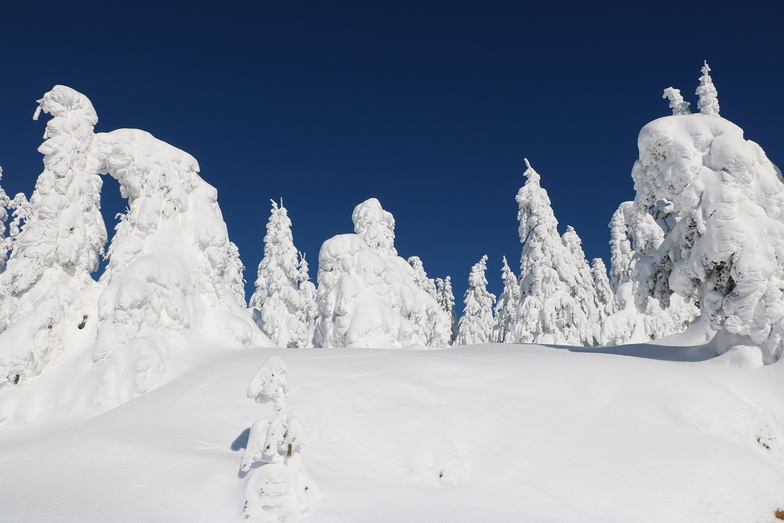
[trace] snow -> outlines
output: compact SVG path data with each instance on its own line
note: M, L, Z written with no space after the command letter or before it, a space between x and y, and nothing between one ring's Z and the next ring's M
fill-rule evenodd
M562 236L539 175L528 165L526 184L518 194L522 257L519 277L503 259L504 290L494 316L485 278L486 256L473 268L458 344L479 343L448 348L456 334L451 278L429 278L420 257L402 259L395 249L394 217L373 197L353 209L354 232L327 239L319 255L318 289L307 281L307 265L295 250L285 209L274 203L259 277L266 286L252 305L260 310L283 286L302 296L257 312L267 326L291 312L303 321L295 343L275 327L277 347L258 328L242 296L242 263L222 218L215 189L201 180L196 159L141 130L127 129L95 134L96 112L86 96L60 85L42 97L37 113L52 114L41 150L45 168L29 201L0 192L1 262L10 249L6 270L0 270L0 420L0 518L4 521L341 522L468 521L703 522L772 521L784 504L784 308L784 188L778 170L740 128L718 116L718 102L706 62L698 90L700 114L691 114L678 89L664 91L675 114L646 124L639 136L640 159L634 164L635 202L622 202L611 221L611 279L600 258L588 265L576 232L570 226ZM115 177L129 203L108 249L109 264L97 282L92 277L106 234L99 214L101 173ZM509 343L526 335L534 344Z
M273 417L274 405L251 402L245 393L251 379L268 356L278 355L286 364L293 390L285 401L303 424L307 438L301 453L302 462L321 491L321 501L312 501L304 522L368 521L697 522L773 521L773 511L784 506L784 425L784 367L779 364L744 370L729 355L708 359L709 349L640 345L601 349L544 347L535 345L493 344L432 351L395 351L360 349L247 349L220 353L171 382L94 418L5 428L0 433L0 500L4 521L226 521L241 521L248 478L240 470L249 429L257 419Z

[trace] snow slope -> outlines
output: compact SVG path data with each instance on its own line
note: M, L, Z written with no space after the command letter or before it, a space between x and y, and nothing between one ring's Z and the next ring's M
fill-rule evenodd
M246 477L239 469L250 424L272 413L272 404L257 404L246 397L249 380L269 355L276 354L285 360L292 391L286 403L307 429L302 460L321 490L321 501L314 502L305 521L323 522L480 521L571 522L775 522L773 512L784 505L784 364L762 365L736 351L712 358L714 347L635 345L598 349L492 344L431 351L400 351L357 349L248 349L207 352L198 366L183 370L178 378L102 414L13 425L11 418L0 424L0 520L7 522L115 521L220 522L241 521ZM40 381L38 389L63 385Z

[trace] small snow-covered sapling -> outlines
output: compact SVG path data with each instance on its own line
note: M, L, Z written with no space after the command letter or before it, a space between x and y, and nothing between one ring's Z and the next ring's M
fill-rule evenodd
M257 372L252 378L248 388L247 396L253 399L258 403L265 403L271 400L277 412L285 408L285 403L284 399L289 391L286 366L282 359L275 355L268 357Z

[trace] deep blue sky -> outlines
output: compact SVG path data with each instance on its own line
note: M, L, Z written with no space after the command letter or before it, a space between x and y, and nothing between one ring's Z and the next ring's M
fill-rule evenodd
M574 225L588 257L609 257L607 223L618 204L634 196L631 172L639 129L648 121L670 113L661 91L672 84L696 107L695 90L703 59L710 61L723 115L745 129L747 138L758 141L774 163L784 163L784 47L781 30L784 8L780 2L550 2L320 1L282 0L277 1L196 3L144 2L5 2L0 8L0 159L5 191L31 193L43 165L36 151L46 123L31 120L36 100L56 83L71 86L90 97L99 115L98 132L125 127L141 128L197 157L205 179L216 187L232 240L239 246L249 282L253 283L271 200L283 198L293 222L295 245L307 254L315 280L318 249L326 238L353 230L350 215L355 204L374 196L397 218L397 249L402 256L420 255L430 276L452 276L459 305L470 268L484 253L489 255L490 290L499 293L501 256L506 254L515 270L519 262L515 194L523 182L524 156L539 170L562 228ZM124 208L113 180L105 180L107 227L113 228L113 216Z

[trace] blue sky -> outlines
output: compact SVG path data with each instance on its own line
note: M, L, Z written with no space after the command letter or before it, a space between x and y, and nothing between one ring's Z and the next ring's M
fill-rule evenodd
M5 170L1 184L8 193L31 193L42 166L38 146L46 123L31 120L37 98L56 84L69 85L90 97L99 115L98 132L124 127L141 128L197 157L204 179L216 187L232 240L239 246L249 282L254 281L271 200L282 198L292 220L295 244L307 254L314 280L319 245L330 236L351 231L351 210L359 202L374 196L397 218L397 249L402 256L420 255L431 277L451 275L459 304L471 265L488 253L490 291L500 293L501 255L516 269L520 253L514 196L523 182L524 156L539 170L562 228L575 226L588 257L609 258L607 223L619 203L634 197L631 172L639 129L650 120L670 113L661 90L674 85L696 107L695 91L703 59L709 60L723 115L745 129L746 137L759 143L774 163L784 163L782 7L781 3L629 2L326 2L283 0L190 4L167 2L40 2L0 6L0 165ZM106 179L104 207L109 229L123 207L115 181Z

